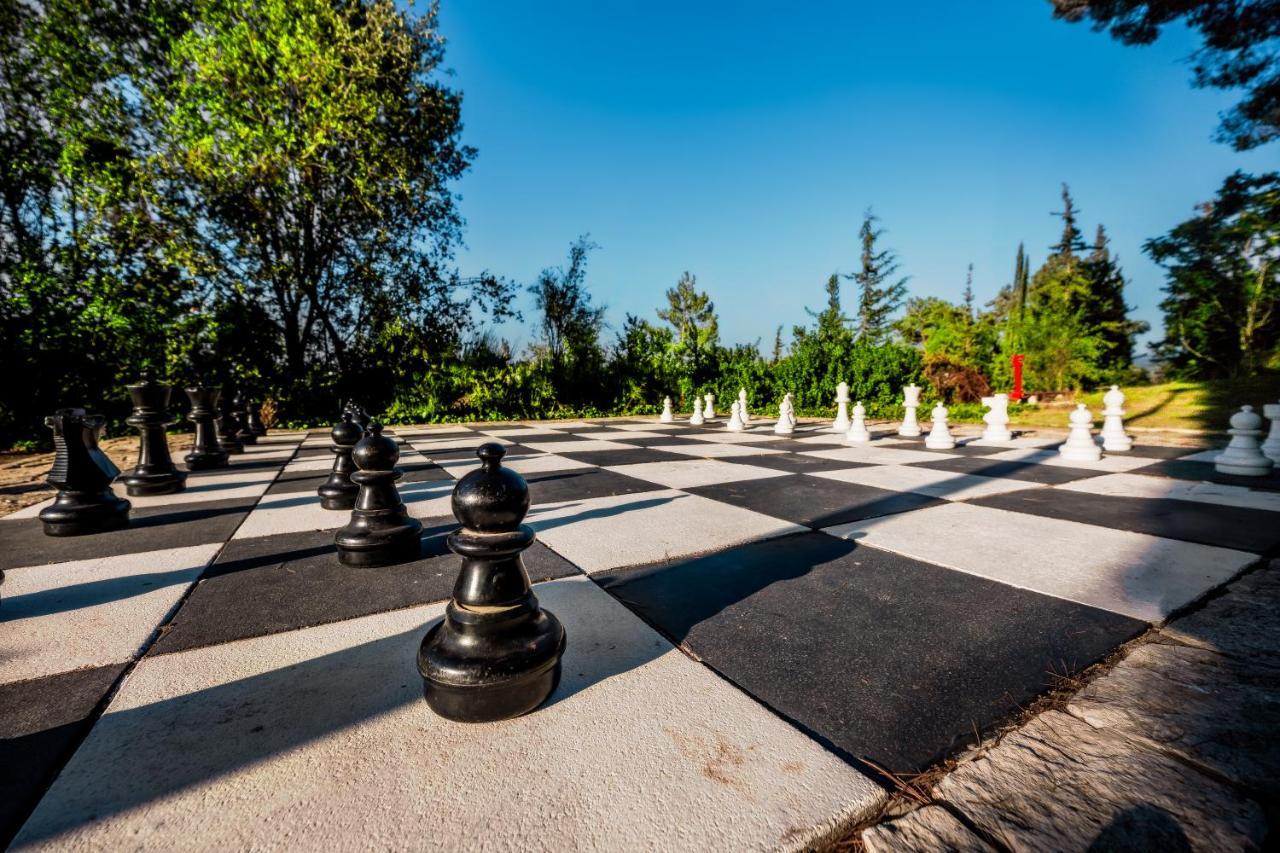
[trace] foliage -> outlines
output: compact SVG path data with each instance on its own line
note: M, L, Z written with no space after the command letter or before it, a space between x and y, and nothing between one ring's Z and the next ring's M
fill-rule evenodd
M1241 101L1223 115L1217 137L1241 151L1259 146L1280 137L1280 6L1273 0L1079 0L1053 0L1055 17L1077 22L1088 18L1096 31L1109 29L1113 37L1128 45L1146 45L1155 41L1164 27L1179 21L1200 32L1204 44L1194 53L1193 78L1195 86L1245 90Z
M954 361L944 355L937 355L925 359L922 372L929 385L935 398L949 405L957 403L977 403L985 396L989 396L992 392L991 386L981 372L970 365Z
M603 329L605 306L592 305L586 283L587 257L596 246L584 235L570 246L568 267L544 269L537 282L529 287L540 315L541 347L534 352L540 358L545 358L553 382L566 396L565 402L581 403L598 398L600 390L598 381L602 372L604 354L600 344L600 335Z
M1157 353L1176 375L1206 377L1253 375L1275 359L1280 345L1280 191L1280 172L1253 177L1237 171L1225 180L1214 201L1204 206L1199 214L1144 245L1147 253L1167 270L1166 296L1160 305L1165 317L1166 337L1157 346Z
M714 353L719 344L718 325L714 305L706 293L697 290L695 276L686 271L682 275L675 287L666 292L668 307L657 312L659 318L673 327L676 336L677 356L685 365L685 371L691 384L698 385L708 380L714 361Z
M907 292L907 277L893 278L900 265L892 249L877 249L877 242L885 231L874 226L878 219L869 209L864 215L859 235L861 250L859 271L846 276L854 281L859 291L858 320L857 336L873 343L883 340L890 328L890 317L901 307Z

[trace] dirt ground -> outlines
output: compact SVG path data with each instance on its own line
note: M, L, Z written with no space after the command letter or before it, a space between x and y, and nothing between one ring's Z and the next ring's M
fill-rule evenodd
M25 507L40 502L55 495L55 490L44 481L52 465L54 457L53 452L41 453L0 452L0 517ZM139 438L128 436L103 440L100 446L122 471L126 471L136 464L139 446ZM192 438L190 434L169 435L169 445L175 459L180 462L181 457L191 446Z

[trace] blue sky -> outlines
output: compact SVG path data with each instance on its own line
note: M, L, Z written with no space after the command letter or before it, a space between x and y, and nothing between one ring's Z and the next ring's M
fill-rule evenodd
M521 282L531 282L543 267L562 264L570 241L587 232L601 248L591 258L589 285L615 331L628 311L654 320L665 291L688 269L716 302L723 340L771 343L775 327L810 322L804 307L819 307L828 274L854 270L861 213L873 207L910 278L911 293L959 300L967 264L974 263L976 296L985 303L1009 278L1020 239L1038 266L1059 233L1059 184L1069 182L1090 240L1097 221L1105 223L1131 282L1127 299L1158 337L1161 271L1140 253L1142 242L1184 220L1234 168L1258 171L1276 167L1276 145L1242 155L1212 140L1218 113L1232 102L1230 94L1190 88L1187 58L1197 44L1189 31L1171 31L1153 47L1128 48L1086 27L1053 20L1048 2L1033 0L909 3L502 2L443 0L440 22L454 85L464 93L464 140L480 150L472 170L458 185L468 244L457 259L465 273L488 270ZM523 295L526 323L499 329L514 344L528 343L533 311ZM845 306L854 306L854 291L846 284Z

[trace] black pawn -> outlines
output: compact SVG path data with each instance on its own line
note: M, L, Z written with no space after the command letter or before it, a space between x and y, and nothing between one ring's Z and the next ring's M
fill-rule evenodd
M241 393L237 391L232 400L232 415L236 422L237 431L235 436L243 445L252 445L256 444L258 436L249 426L248 415L248 409L245 399Z
M368 431L371 421L371 417L363 406L352 401L347 404L346 410L352 413L354 422L364 431Z
M126 422L140 432L140 447L137 466L122 479L130 496L170 494L184 490L187 474L178 469L171 458L165 428L176 422L167 410L172 391L171 386L155 382L150 375L144 373L140 382L128 386L135 409Z
M239 454L244 452L244 444L238 437L241 427L235 416L233 399L227 388L223 388L218 398L218 410L219 414L216 424L219 448L229 454Z
M331 452L336 455L330 477L317 489L323 508L331 510L350 510L354 508L359 487L352 481L351 476L356 470L352 455L353 450L364 434L363 430L354 422L352 413L348 411L343 414L342 421L335 426L331 433Z
M416 560L421 554L421 522L408 516L395 484L403 473L394 467L399 457L399 447L395 441L382 435L382 425L374 422L352 450L352 459L358 470L350 475L359 489L350 521L334 535L340 563L348 566L369 567L390 565Z
M53 429L55 448L55 461L46 481L58 489L54 502L39 513L46 534L52 536L72 536L118 529L127 525L130 503L111 492L110 483L120 471L98 447L97 436L106 421L101 415L87 415L83 409L64 409L45 419L45 424Z
M268 435L268 431L261 419L260 412L260 404L251 401L247 407L247 428L255 436L260 437Z
M506 450L497 443L485 443L477 451L483 466L459 480L452 497L453 512L463 527L448 536L449 547L464 559L444 617L429 628L418 653L418 669L424 680L424 695L431 708L442 717L463 722L484 722L512 718L533 710L548 698L559 682L567 635L557 617L540 607L531 588L520 554L536 540L533 529L522 523L530 504L528 487L522 476L500 465Z
M188 418L195 426L195 437L192 451L185 456L184 460L191 471L224 468L228 466L228 453L221 449L214 423L220 391L197 385L184 389L192 408Z

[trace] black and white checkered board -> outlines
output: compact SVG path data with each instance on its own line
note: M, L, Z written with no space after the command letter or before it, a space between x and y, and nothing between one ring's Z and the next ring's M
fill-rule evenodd
M58 540L42 536L34 507L0 520L0 737L0 840L17 833L16 846L239 848L770 848L802 845L872 809L884 796L870 763L898 773L918 770L946 756L1050 686L1055 674L1080 669L1240 572L1280 543L1278 480L1215 482L1207 452L1145 446L1092 463L1063 463L1048 439L1022 438L997 446L971 440L948 452L888 434L860 447L812 427L782 439L763 423L744 433L647 420L400 429L403 499L425 526L423 558L409 565L361 570L338 566L331 535L348 515L322 510L314 493L332 463L326 434L274 434L222 471L193 474L183 494L136 500L128 530ZM569 640L562 683L549 704L525 718L481 727L436 719L422 700L413 658L426 624L441 613L459 562L445 547L454 479L475 466L474 449L488 439L507 444L507 464L529 479L538 541L524 559L540 600L565 623Z

